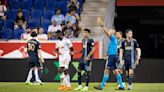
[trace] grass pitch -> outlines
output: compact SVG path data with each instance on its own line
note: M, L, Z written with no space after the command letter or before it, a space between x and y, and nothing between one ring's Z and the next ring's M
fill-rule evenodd
M22 82L0 82L0 92L63 92L59 90L58 89L58 85L59 87L60 83L54 82L48 82L44 83L44 85L40 86L42 85L26 85ZM95 90L93 87L93 86L97 86L99 84L97 83L90 83L89 90L86 92L164 92L164 83L133 83L133 89L129 91L129 90L125 89L127 90L115 90L116 86L116 83L107 83L105 87L102 91ZM72 87L75 88L77 85L77 83L72 83ZM71 91L66 91L69 92L79 92L81 91L77 91L69 90Z

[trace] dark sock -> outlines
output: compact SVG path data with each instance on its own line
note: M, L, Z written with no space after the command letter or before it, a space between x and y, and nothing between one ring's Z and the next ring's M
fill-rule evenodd
M121 74L122 80L123 83L124 81L123 74Z
M128 79L128 84L131 85L133 81L133 75L130 75Z
M32 73L32 79L30 80L35 81L35 75L33 70Z
M81 84L81 72L78 72L78 82L80 86Z
M126 76L126 79L128 83L129 77L130 76Z
M90 78L90 73L88 71L86 74L86 86L90 85L89 84Z

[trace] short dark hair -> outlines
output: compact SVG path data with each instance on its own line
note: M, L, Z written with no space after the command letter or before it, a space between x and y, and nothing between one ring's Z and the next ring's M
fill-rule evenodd
M56 33L59 34L63 32L61 30L57 30Z
M33 37L37 37L37 33L36 32L32 32L31 35Z
M18 10L17 13L17 14L21 12L22 12L22 10Z
M122 31L118 30L117 32L121 34L122 36Z
M61 10L60 8L56 8L55 10L55 14L58 10L62 11Z
M70 8L69 9L69 13L73 12L71 11L76 11L76 9L72 7Z
M85 29L83 30L89 33L91 32L90 29L86 29L88 28Z
M126 34L131 31L134 31L131 29L126 29L125 32Z

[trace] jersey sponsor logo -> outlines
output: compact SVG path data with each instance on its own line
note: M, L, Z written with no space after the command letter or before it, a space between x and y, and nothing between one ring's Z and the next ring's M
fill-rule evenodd
M132 50L132 46L127 46L126 45L125 50Z

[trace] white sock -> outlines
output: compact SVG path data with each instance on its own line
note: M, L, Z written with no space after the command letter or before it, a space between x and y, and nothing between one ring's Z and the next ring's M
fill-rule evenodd
M28 74L26 82L30 82L30 81L32 77L32 70L31 68Z
M67 87L71 87L70 78L69 74L68 74L66 75L65 76L65 80Z
M66 86L65 85L64 79L65 77L64 73L61 73L60 78L61 85L62 85Z
M38 69L35 69L34 72L35 76L35 80L38 82L42 82L41 81L38 74Z

